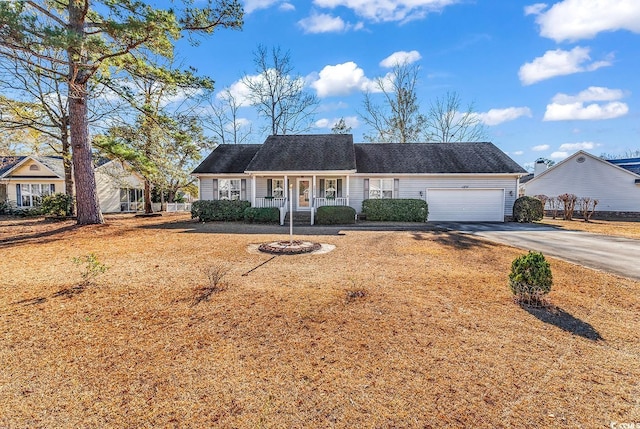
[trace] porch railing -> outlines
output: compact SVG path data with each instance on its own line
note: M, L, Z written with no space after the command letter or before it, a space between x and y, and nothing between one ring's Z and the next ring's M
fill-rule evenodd
M169 212L175 212L190 211L191 209L191 203L166 203L166 211Z
M348 199L344 197L339 197L335 198L314 198L314 207L316 208L324 206L348 206Z
M263 208L274 207L279 208L284 206L286 202L286 198L267 198L261 197L263 198L256 198L255 201L255 207L259 208Z

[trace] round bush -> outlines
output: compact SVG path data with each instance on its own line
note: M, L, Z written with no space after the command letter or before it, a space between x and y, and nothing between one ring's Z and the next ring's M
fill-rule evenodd
M527 255L521 255L512 262L511 271L509 275L509 285L511 290L515 296L517 301L531 304L544 303L544 296L550 292L552 284L552 275L549 263L546 260L542 253L530 251Z
M519 197L514 203L513 210L513 216L515 221L521 223L530 223L534 221L542 220L544 215L544 207L542 201L538 198L527 196Z

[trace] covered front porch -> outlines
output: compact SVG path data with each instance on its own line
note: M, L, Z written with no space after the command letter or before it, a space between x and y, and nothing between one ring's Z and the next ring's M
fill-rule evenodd
M293 175L288 174L284 175L251 175L252 207L277 207L280 211L280 223L284 225L284 220L288 211L299 212L310 212L310 224L313 225L315 220L315 213L318 207L327 206L349 206L349 196L350 176L343 174L297 174Z

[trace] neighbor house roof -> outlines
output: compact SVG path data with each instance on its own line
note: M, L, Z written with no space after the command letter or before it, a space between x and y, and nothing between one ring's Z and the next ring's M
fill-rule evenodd
M214 151L204 160L201 163L193 172L193 174L212 173L243 173L262 145L254 144L238 144L234 145L228 144L224 144L216 147Z
M356 170L356 164L352 134L323 134L321 135L283 135L269 136L246 169L248 171L333 171Z
M624 159L616 159L608 160L608 162L623 168L636 174L640 174L640 158L628 158Z
M429 174L440 173L525 173L527 172L493 144L485 142L481 143L413 143L401 144L395 143L373 144L355 144L357 169L358 173L404 173L408 174L417 173Z
M10 156L8 157L0 157L0 177L7 175L12 170L28 160L28 158L32 159L43 165L54 173L57 177L64 178L64 169L62 157L54 156Z

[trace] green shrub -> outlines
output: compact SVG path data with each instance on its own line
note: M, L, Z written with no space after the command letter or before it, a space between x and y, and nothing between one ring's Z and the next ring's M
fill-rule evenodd
M198 217L201 222L216 221L242 221L244 218L244 212L246 208L250 207L250 202L246 201L232 200L202 200L192 203L191 214L192 219Z
M350 224L355 223L356 210L351 207L345 206L324 206L317 209L316 223L321 225Z
M544 296L550 292L552 284L552 275L549 263L547 262L542 253L530 251L527 255L521 255L512 262L511 271L509 275L509 285L518 302L529 304L544 304Z
M262 208L249 207L244 210L244 221L250 223L279 223L280 219L280 212L278 208L274 207Z
M514 221L522 223L530 223L534 221L542 220L544 215L544 206L542 201L536 197L524 196L515 200L513 207L513 215Z
M40 208L42 214L46 215L59 216L66 216L71 214L71 209L73 201L73 197L69 195L61 193L56 193L54 194L43 196Z
M418 222L426 222L428 215L428 207L426 201L419 199L368 199L363 201L362 211L367 220L378 221Z
M0 214L9 214L11 211L11 206L8 200L3 200L5 201L0 201Z

